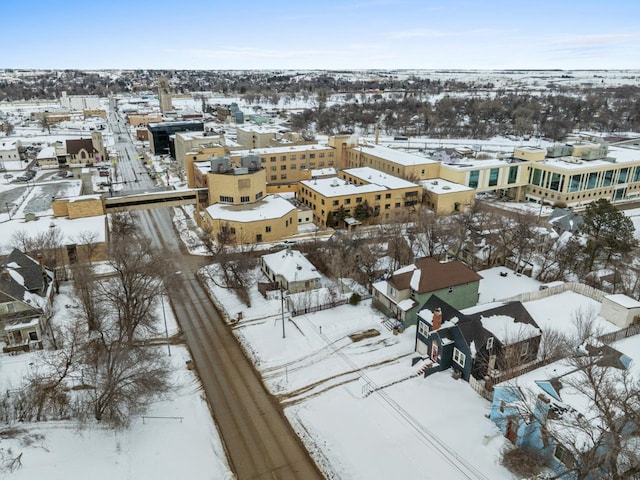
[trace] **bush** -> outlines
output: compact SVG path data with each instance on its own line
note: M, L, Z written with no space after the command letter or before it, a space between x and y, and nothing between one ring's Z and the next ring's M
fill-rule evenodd
M354 292L351 296L349 300L349 303L354 306L359 304L359 303L361 300L361 296L357 293Z
M501 457L501 464L517 477L524 478L530 478L540 473L546 465L545 460L539 453L525 447L515 447L503 450Z

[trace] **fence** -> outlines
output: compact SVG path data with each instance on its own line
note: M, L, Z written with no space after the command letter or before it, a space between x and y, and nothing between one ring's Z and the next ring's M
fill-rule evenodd
M612 343L621 339L640 334L640 324L635 324L618 331L605 334L598 337L600 341L606 344Z
M548 358L540 360L527 364L523 367L510 370L503 372L496 376L489 377L485 382L484 388L488 391L492 391L494 385L504 382L525 374L559 360L558 356L553 356Z
M601 303L605 295L603 291L597 289L577 282L568 282L550 287L543 290L523 293L518 295L500 300L505 302L510 301L515 301L526 302L538 300L562 293L566 291L571 291L585 296Z
M291 316L293 317L301 315L308 313L311 313L323 310L332 308L346 304L348 302L346 298L341 300L338 300L334 302L312 306L301 307L298 309L291 309L290 312Z

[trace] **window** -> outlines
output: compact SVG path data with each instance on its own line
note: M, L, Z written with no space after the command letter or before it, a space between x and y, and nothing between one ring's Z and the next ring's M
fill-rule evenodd
M263 192L261 191L262 192L258 192L255 197L257 201L263 197Z
M629 168L624 168L619 171L619 173L617 183L619 184L626 183L627 181L629 170Z
M491 350L493 347L494 341L494 337L490 337L487 339L486 346L487 350Z
M587 181L586 184L585 189L593 189L597 187L598 172L590 172L587 177Z
M391 205L389 204L385 204L385 208L384 206L385 210L386 210L390 209Z
M512 166L509 168L508 179L508 183L511 184L516 183L518 175L518 166Z
M220 202L227 203L232 203L234 202L234 198L229 196L220 196Z
M12 302L6 304L7 313L14 313L15 311L15 304Z
M472 188L476 188L478 187L479 175L479 171L471 171L469 175L469 179L468 186Z
M262 234L257 234L256 237L256 242L262 242Z
M344 202L345 204L349 204L351 203L351 199L350 198L346 198Z
M271 166L270 169L272 171L277 171L277 166L273 165L275 166Z
M563 464L570 467L574 465L575 460L571 454L563 445L557 444L554 450L554 457L558 460Z
M324 158L324 153L320 152L318 155L319 158Z
M385 199L389 199L391 198L391 194L390 193L386 193L388 194L385 194Z
M290 156L290 160L296 160L296 155L294 154Z
M287 165L281 165L280 170L285 170L287 169Z
M281 180L286 180L287 176L286 174L281 174Z
M400 202L396 202L394 206L394 208L398 208L402 205L401 204Z
M339 201L337 200L333 200L332 204L334 205L332 206L337 206L339 205Z
M270 180L274 180L273 181L277 180L277 175L271 175L270 178Z
M614 171L612 170L607 170L604 174L602 185L603 187L610 186L612 185L613 181Z
M526 357L529 351L529 344L525 342L526 343L522 343L519 348L520 356L522 357Z
M27 334L29 335L29 340L34 341L38 341L38 336L36 331L31 331Z
M240 199L241 203L246 203L250 202L250 196L241 196Z
M275 156L271 156L273 157L270 157L270 162L274 162L276 161L276 157Z
M362 197L356 197L356 203L362 203Z
M315 154L311 153L310 155L309 153L309 159L315 159Z
M466 356L458 349L454 347L453 352L453 361L458 365L464 369Z
M291 164L290 167L290 169L295 170L297 167L297 165L295 164Z
M489 177L488 186L496 186L498 183L499 172L499 168L492 168L489 173Z
M571 175L569 179L569 187L568 191L569 193L574 192L576 192L580 190L581 180L581 175Z
M306 154L301 154L300 157L302 160L306 159Z
M427 324L425 322L419 321L418 330L420 334L426 337L428 337L429 333L429 328Z
M379 195L375 195L375 200L378 201L381 199L381 195L377 194Z
M270 233L271 231L271 226L266 226L265 229L266 233Z
M286 155L282 155L281 157L281 161L285 161L287 160Z

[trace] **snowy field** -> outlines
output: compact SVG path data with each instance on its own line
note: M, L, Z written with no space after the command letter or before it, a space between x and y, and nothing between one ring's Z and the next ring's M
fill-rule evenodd
M130 428L116 431L106 428L92 420L82 423L74 421L58 421L21 424L0 428L0 450L12 452L12 457L22 453L22 467L5 478L30 480L37 478L76 480L88 478L99 480L125 479L150 480L185 478L207 480L232 478L220 439L212 419L199 381L194 373L186 368L186 361L191 358L184 345L172 345L170 361L173 367L173 387L166 398L154 403L145 416L156 418L134 418ZM17 388L30 369L37 368L39 352L14 356L0 355L0 393ZM61 294L55 297L53 323L66 322L75 306L68 295L69 287L63 283ZM165 311L169 336L177 332L177 326L171 310L167 304ZM160 304L155 314L162 323L163 313ZM167 346L155 347L168 356ZM15 428L15 434L7 435L9 427ZM164 336L164 325L160 324L160 329Z

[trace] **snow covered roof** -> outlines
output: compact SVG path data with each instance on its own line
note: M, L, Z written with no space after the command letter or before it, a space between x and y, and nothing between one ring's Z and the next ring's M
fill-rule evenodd
M390 161L405 166L424 165L438 163L436 160L430 159L380 145L367 144L354 147L354 149L370 155L376 156L385 160Z
M456 193L464 191L470 191L475 190L470 187L463 185L439 178L438 179L426 180L420 182L423 188L428 191L439 195L452 193Z
M380 192L388 190L384 187L373 184L361 185L356 185L349 183L345 180L337 177L331 178L322 178L311 180L305 180L300 182L301 184L325 197L335 197L352 195L360 193Z
M45 147L41 149L38 153L36 157L37 160L46 159L57 158L55 147L49 146L50 147Z
M58 228L62 237L61 240L62 245L79 244L81 236L85 233L90 233L94 236L93 241L96 243L102 243L106 241L107 231L106 216L104 215L90 217L71 219L65 217L49 218L39 218L38 220L26 222L21 219L16 219L2 223L2 237L6 241L0 241L0 254L8 254L11 250L8 240L16 234L20 234L24 233L33 238L48 232L53 228Z
M206 210L211 218L229 221L246 223L255 221L277 219L281 218L290 213L296 210L292 204L283 198L277 195L268 195L257 202L247 204L235 205L219 203L209 206Z
M300 251L288 249L282 251L262 256L263 261L268 268L277 275L281 276L288 282L294 282L312 280L321 278L315 267Z
M359 167L357 168L352 168L344 170L344 173L360 179L368 183L377 185L391 189L417 187L414 183L408 181L392 175L389 175L379 170L369 167Z
M483 327L490 332L500 341L504 344L508 343L530 339L541 335L541 331L532 325L520 322L511 316L503 315L493 315L488 317L481 316L480 319Z
M605 298L627 309L640 308L640 302L626 295L622 294L612 294L610 295L605 295L604 299Z

